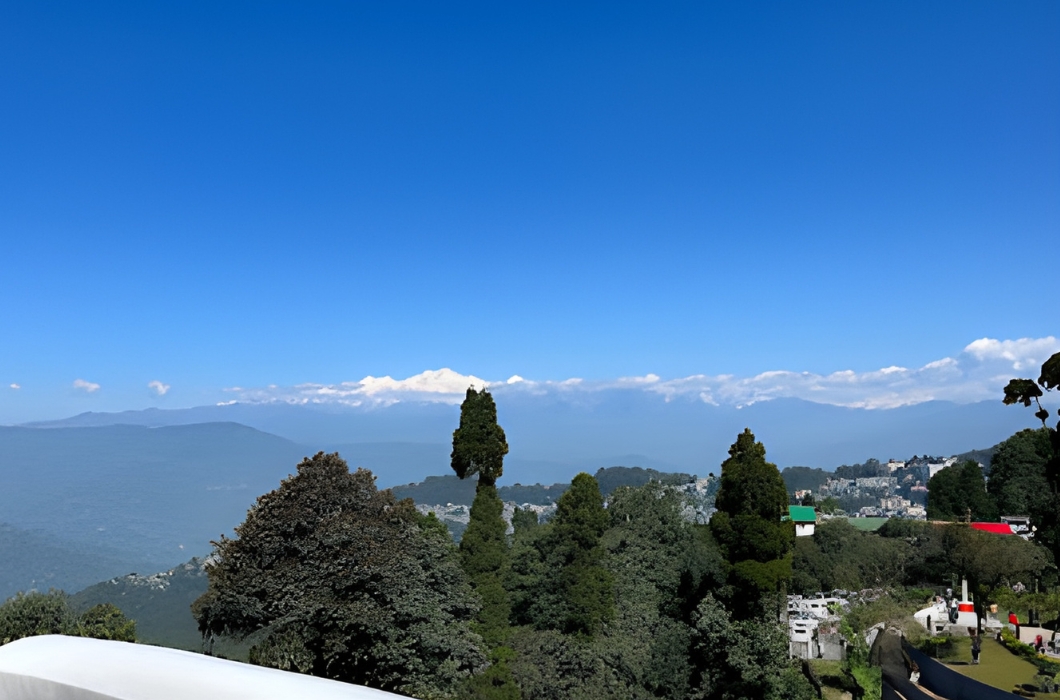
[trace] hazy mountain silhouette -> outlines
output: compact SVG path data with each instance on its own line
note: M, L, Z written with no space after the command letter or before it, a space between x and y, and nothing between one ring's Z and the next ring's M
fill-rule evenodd
M646 392L615 389L571 397L553 394L498 393L498 416L511 445L503 481L542 482L569 480L574 472L619 464L701 474L716 471L737 433L749 426L767 447L769 459L781 466L808 465L832 469L841 464L927 453L948 455L995 444L1022 428L1033 426L1033 416L995 400L964 405L938 401L885 410L847 408L790 399L761 402L743 408L711 405L687 398L666 399ZM459 406L408 402L376 407L356 407L272 404L240 404L171 410L154 409L116 413L88 413L59 421L31 424L38 427L102 426L122 423L152 426L167 426L215 421L233 421L289 439L312 450L338 448L349 459L379 464L381 486L409 481L395 472L408 467L413 479L447 471L450 437L459 420ZM639 455L637 464L619 461L609 455ZM379 443L404 443L401 448Z

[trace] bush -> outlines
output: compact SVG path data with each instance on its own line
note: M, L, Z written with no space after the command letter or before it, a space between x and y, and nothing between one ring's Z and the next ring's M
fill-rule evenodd
M51 590L47 593L32 591L28 593L18 593L0 606L0 645L31 636L58 634L131 642L135 641L135 622L128 619L120 609L111 604L102 604L94 606L79 616L70 609L67 596L62 590Z
M68 634L75 624L75 620L69 609L66 594L58 590L52 590L47 593L32 591L28 593L18 593L0 606L0 644L5 644L26 637L53 634Z

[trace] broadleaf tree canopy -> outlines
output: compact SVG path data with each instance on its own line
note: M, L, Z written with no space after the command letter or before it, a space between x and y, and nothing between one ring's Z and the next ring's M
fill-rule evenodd
M279 488L260 497L236 531L237 539L220 538L208 568L209 589L191 608L204 635L229 635L256 640L250 659L256 663L420 696L452 693L468 675L485 664L480 638L469 627L479 605L459 564L457 553L446 532L432 517L421 516L409 500L397 502L389 490L378 491L372 473L361 468L352 474L339 455L319 453L298 465L298 473L282 482Z

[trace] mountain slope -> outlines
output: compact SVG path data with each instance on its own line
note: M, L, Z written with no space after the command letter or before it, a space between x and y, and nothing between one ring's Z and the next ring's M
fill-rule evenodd
M257 496L276 487L292 471L307 451L287 440L240 425L224 423L150 429L134 426L52 429L0 428L0 519L20 528L38 530L77 546L104 546L166 566L186 558L188 554L209 552L209 543L241 522Z
M52 588L74 591L101 579L135 571L151 571L159 568L157 559L133 555L107 547L65 542L60 538L44 532L21 529L6 523L0 524L0 602L20 591L35 590L46 591Z

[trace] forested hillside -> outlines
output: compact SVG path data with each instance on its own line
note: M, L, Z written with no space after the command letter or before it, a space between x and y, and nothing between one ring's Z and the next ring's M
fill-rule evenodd
M470 505L475 497L475 482L460 479L453 475L427 477L423 482L392 487L393 492L397 498L410 498L417 504L432 505L448 503ZM597 470L595 476L605 497L621 486L637 487L656 480L666 484L685 484L694 479L694 475L665 472L637 467L614 466ZM502 501L542 506L554 504L570 485L566 483L556 483L551 485L533 484L516 484L497 487L498 496Z

